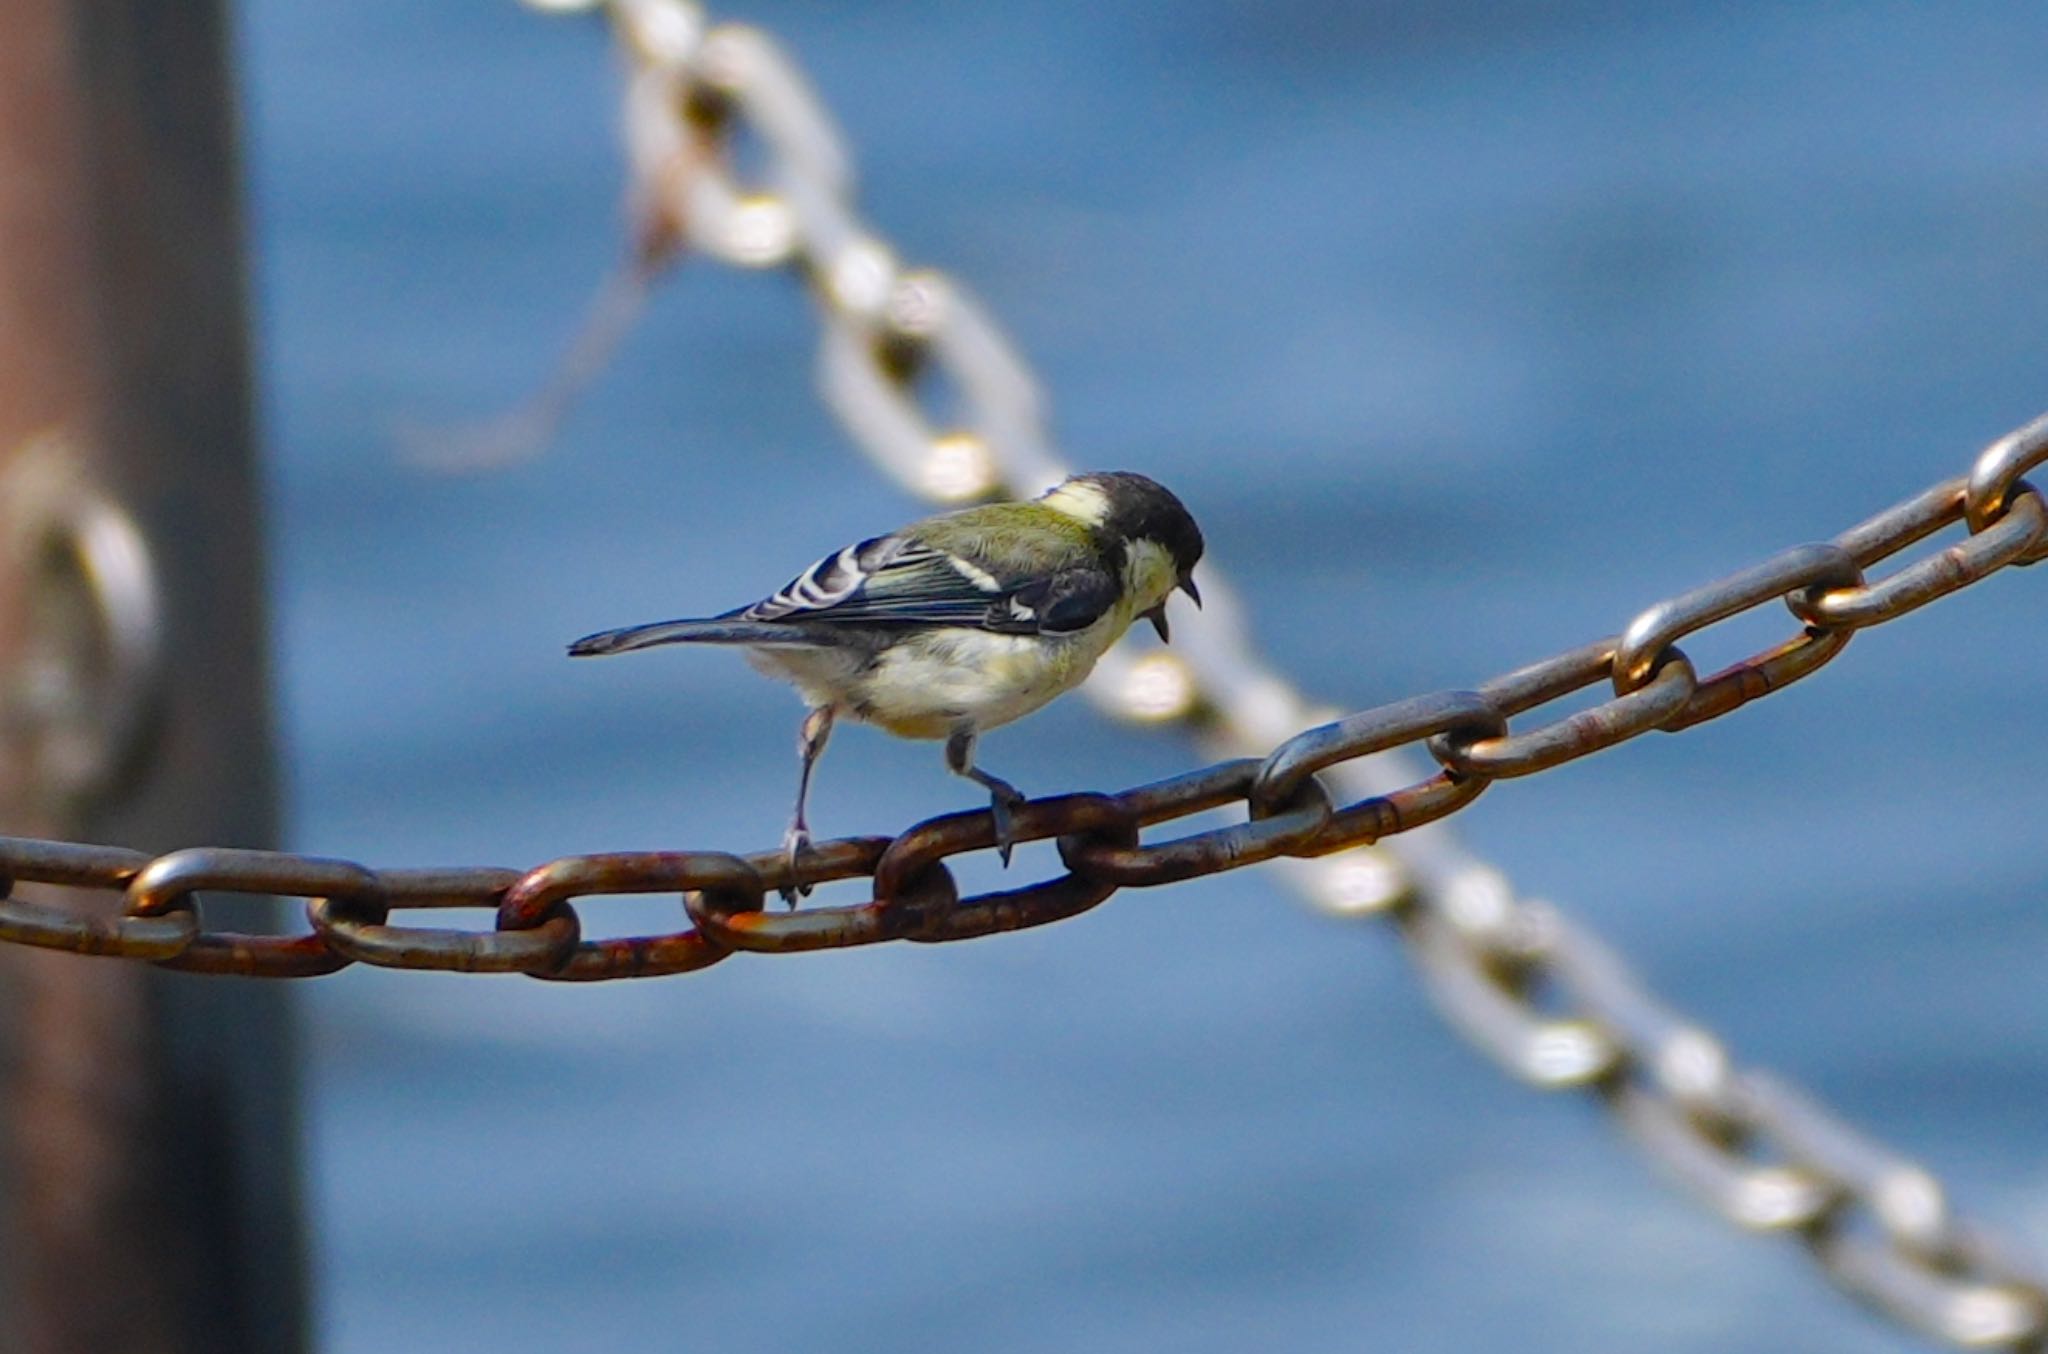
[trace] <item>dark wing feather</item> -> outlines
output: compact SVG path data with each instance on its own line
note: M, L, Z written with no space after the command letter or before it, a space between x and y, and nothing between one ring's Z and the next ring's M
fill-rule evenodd
M886 536L861 542L815 563L773 596L732 614L750 620L882 624L979 624L993 601L1004 595L1002 585L985 575L979 581L953 564L950 556L903 536Z
M1059 634L1082 630L1095 622L1116 602L1117 584L1107 572L1099 569L1073 569L1039 579L1020 587L1008 598L1004 609L1022 631ZM988 628L1006 630L1012 627L993 623ZM991 621L998 619L992 608Z
M1077 569L1035 579L1005 579L908 537L890 536L867 540L820 560L771 597L727 615L752 621L973 627L1004 633L1064 632L1086 628L1115 602L1115 582L1104 570Z

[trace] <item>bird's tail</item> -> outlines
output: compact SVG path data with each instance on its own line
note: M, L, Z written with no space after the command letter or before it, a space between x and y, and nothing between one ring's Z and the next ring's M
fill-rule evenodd
M596 656L613 654L673 643L697 643L782 646L817 644L817 639L796 626L780 623L716 617L700 619L680 619L600 632L580 638L568 646L570 656Z

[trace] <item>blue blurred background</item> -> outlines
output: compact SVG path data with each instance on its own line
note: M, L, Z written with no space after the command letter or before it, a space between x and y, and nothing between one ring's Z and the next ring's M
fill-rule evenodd
M1621 626L1639 607L1795 542L1824 537L1966 465L1980 445L2048 405L2048 19L2037 4L1224 3L749 3L717 14L764 24L804 63L856 148L868 215L905 255L964 277L1038 363L1071 461L1154 472L1192 504L1278 662L1318 695L1353 708L1475 680ZM688 978L587 987L353 970L307 988L319 1326L329 1351L689 1348L839 1351L1914 1349L1819 1283L1789 1243L1739 1236L1668 1189L1585 1101L1515 1087L1437 1023L1389 933L1312 914L1257 872L1119 899L1080 921L974 944L729 963ZM270 468L278 659L294 847L386 864L533 863L567 851L772 844L788 810L797 704L728 655L680 650L572 666L560 646L588 629L745 602L819 553L920 511L859 458L812 394L815 320L790 281L686 263L544 460L481 479L424 478L398 463L393 428L500 409L539 379L619 248L615 60L601 23L540 17L505 0L255 2L241 28ZM1596 925L1677 1004L1943 1175L1966 1206L2037 1247L2048 1243L2043 798L2048 595L2039 571L2010 574L1868 636L1807 685L1721 723L1494 790L1456 825L1521 884ZM986 763L1032 791L1123 786L1185 768L1196 754L1176 737L1103 727L1078 699L985 740ZM973 801L929 747L846 730L823 765L814 819L824 833L881 832ZM622 930L675 924L673 904L644 899L592 914ZM1773 635L1736 626L1690 646L1709 664Z

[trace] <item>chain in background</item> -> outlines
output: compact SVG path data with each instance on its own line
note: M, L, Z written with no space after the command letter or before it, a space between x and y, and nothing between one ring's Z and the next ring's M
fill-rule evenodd
M1953 1215L1937 1180L1774 1077L1736 1065L1713 1034L1663 1005L1597 937L1550 905L1525 899L1438 823L1498 780L1547 770L1651 731L1689 728L1784 687L1834 658L1860 628L1890 620L2011 565L2048 558L2048 507L2022 475L2048 458L2048 416L1992 444L1968 474L1937 484L1824 544L1803 546L1646 610L1622 631L1464 691L1439 693L1341 717L1302 698L1253 648L1233 591L1205 565L1205 611L1176 622L1177 653L1126 644L1103 659L1089 692L1125 719L1189 723L1222 752L1259 751L1134 790L1033 800L1015 813L1018 840L1056 840L1067 873L1037 885L961 899L945 859L994 845L987 811L935 817L895 837L818 842L802 866L806 882L872 877L871 902L776 914L762 900L791 881L783 853L645 852L564 858L533 869L388 870L284 853L201 847L155 858L119 848L0 838L4 879L123 893L123 914L111 918L0 897L0 941L152 961L186 971L294 978L332 972L351 963L584 980L691 972L742 950L783 953L896 940L941 942L1042 924L1086 911L1125 886L1150 886L1277 859L1308 898L1336 914L1389 918L1449 1020L1517 1077L1543 1088L1587 1087L1649 1153L1738 1225L1798 1238L1841 1286L1916 1330L1964 1347L2034 1347L2048 1332L2048 1276ZM825 328L821 375L828 399L862 447L912 490L943 503L1038 490L1066 474L1043 434L1040 394L1015 348L957 282L933 270L905 268L853 211L851 166L832 123L795 67L761 31L708 23L688 0L536 1L539 9L606 9L627 53L627 126L638 249L536 411L542 420L602 358L659 269L685 247L740 266L794 268L818 297ZM1786 642L1702 678L1676 642L1698 629L1783 599L1798 624ZM662 934L585 939L575 900L599 895L683 893L688 924ZM306 899L310 931L294 937L229 933L204 927L198 893L266 893ZM1243 802L1244 821L1144 843L1139 830ZM395 925L393 910L469 908L492 913L487 929ZM1967 534L1872 581L1864 571L1958 524ZM939 376L961 392L965 420L942 426L922 400ZM1531 722L1522 717L1602 683L1612 693L1577 713ZM732 150L748 138L764 153L761 181L739 178Z

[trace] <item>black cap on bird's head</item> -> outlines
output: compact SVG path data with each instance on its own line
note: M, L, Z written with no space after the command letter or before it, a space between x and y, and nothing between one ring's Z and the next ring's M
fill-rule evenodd
M1175 586L1187 593L1199 608L1202 599L1190 575L1204 552L1203 535L1188 510L1174 494L1147 476L1125 471L1102 471L1075 475L1047 495L1084 501L1097 527L1118 539L1150 541L1165 551L1173 561L1176 577ZM1164 640L1167 633L1163 604L1146 613Z

